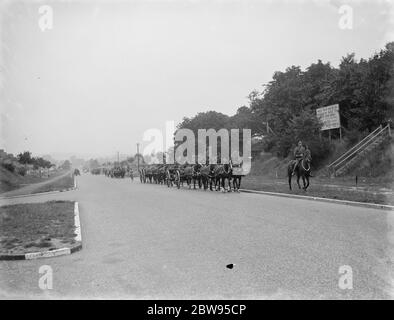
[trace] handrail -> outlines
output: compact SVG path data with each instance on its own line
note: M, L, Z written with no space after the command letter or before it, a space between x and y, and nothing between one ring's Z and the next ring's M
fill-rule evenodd
M335 165L335 167L339 166L339 165L352 156L365 146L369 144L368 143L383 133L387 127L387 126L383 128L377 133L369 139L363 143L360 147L345 158Z
M329 167L333 166L344 157L348 154L352 152L353 152L353 150L357 148L359 145L372 136L375 132L379 130L379 129L382 130L382 125L379 126L379 127L369 134L359 142L351 148L348 150L338 158L326 167L331 168Z

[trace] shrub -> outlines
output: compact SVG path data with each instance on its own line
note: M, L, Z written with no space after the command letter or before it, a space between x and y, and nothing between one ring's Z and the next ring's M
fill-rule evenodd
M366 131L362 132L361 132L356 129L348 129L350 130L345 129L343 130L344 138L347 141L348 147L349 148L355 145L370 133Z
M18 167L17 169L17 173L20 175L25 176L26 172L27 171L25 167Z
M6 169L11 172L14 172L15 170L15 166L11 163L2 163L2 166Z
M315 168L320 167L324 161L329 155L333 150L332 151L333 147L327 138L322 137L321 139L317 138L312 138L305 141L305 142L308 146L311 151L312 159L312 166Z

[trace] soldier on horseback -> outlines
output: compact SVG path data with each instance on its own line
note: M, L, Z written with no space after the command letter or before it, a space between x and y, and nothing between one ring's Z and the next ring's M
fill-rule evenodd
M292 176L294 176L296 168L297 168L300 162L303 158L305 154L305 150L306 150L301 140L298 143L298 144L294 150L293 155L294 153L295 163L293 167Z

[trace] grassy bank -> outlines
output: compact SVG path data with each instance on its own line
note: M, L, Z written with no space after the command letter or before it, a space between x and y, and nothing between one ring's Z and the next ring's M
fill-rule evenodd
M14 172L11 172L1 166L0 167L0 193L2 193L18 189L26 186L43 182L48 181L67 172L62 170L52 172L49 176L44 174L41 177L33 175L27 175L23 176L18 174Z
M31 194L44 192L57 191L67 189L74 187L74 178L70 175L72 174L68 174L58 179L56 179L41 186L33 190L32 190Z
M56 176L41 182L28 184L20 188L5 192L0 194L1 197L9 197L26 195L40 193L45 192L66 190L74 187L74 180L72 176L71 172L67 172L63 171L61 175L56 175Z
M22 204L4 206L0 207L0 253L6 254L10 254L34 252L58 249L75 243L74 238L74 202L68 201L49 201L51 202Z
M249 175L244 178L242 182L242 188L263 191L294 194L336 199L372 203L394 205L394 196L392 188L393 185L388 182L380 183L377 181L367 181L361 178L356 186L355 179L338 179L310 178L311 184L307 191L299 190L294 177L292 183L293 190L291 192L286 178L276 179L271 177L263 176ZM300 183L302 187L302 179Z

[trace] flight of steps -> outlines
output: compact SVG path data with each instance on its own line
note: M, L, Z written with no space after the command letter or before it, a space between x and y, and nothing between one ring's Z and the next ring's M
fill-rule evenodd
M337 176L341 176L353 169L374 150L385 141L390 138L391 133L388 125L383 128L382 126L379 127L353 147L346 152L340 157L329 165L327 168L332 175Z

